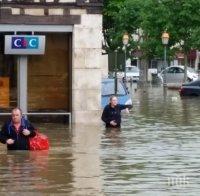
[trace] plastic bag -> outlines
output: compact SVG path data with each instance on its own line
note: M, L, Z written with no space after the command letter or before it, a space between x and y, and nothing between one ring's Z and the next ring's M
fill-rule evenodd
M34 151L39 150L48 150L49 148L49 141L47 136L38 132L36 132L36 136L32 137L29 138L29 142L30 150Z

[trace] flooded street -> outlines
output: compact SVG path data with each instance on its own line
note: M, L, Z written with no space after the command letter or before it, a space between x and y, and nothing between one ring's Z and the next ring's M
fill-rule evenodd
M150 87L146 89L139 89L133 93L133 98L134 106L130 114L123 114L123 121L121 130L106 130L102 127L79 126L73 127L71 131L66 125L60 124L35 124L39 129L49 137L51 145L49 152L7 152L6 147L0 143L0 195L14 194L23 195L111 195L142 195L146 196L185 195L199 195L200 191L200 118L199 114L200 108L200 97L180 99L178 92L169 89L164 97L162 87Z
M200 107L200 100L198 97L183 99L181 100L177 92L168 90L166 97L163 97L163 89L154 87L143 90L138 90L134 97L134 108L130 115L125 116L121 132L105 132L101 145L101 155L104 185L104 190L107 195L160 195L199 195L200 191L200 171L199 167L200 153L200 119L199 115Z

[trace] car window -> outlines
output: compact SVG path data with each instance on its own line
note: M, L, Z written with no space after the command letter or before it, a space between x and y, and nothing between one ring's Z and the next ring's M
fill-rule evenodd
M175 73L175 68L173 66L171 69L170 67L167 71L167 73Z
M102 85L102 95L105 96L111 95L115 94L114 90L115 91L114 87L115 89L114 85L114 81L112 82L103 82ZM122 84L123 83L118 82L117 88L118 87L117 91L117 95L125 95L126 93L126 92Z
M175 73L184 73L184 70L180 68L176 67L175 69Z
M184 73L184 70L178 67L172 67L168 69L167 73L171 73L175 74Z

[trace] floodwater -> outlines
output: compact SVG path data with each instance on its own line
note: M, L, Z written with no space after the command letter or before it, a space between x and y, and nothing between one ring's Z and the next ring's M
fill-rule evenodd
M106 195L110 196L121 195L167 196L200 195L200 118L199 114L200 108L200 97L180 99L177 91L169 90L164 95L162 87L150 87L145 89L138 89L135 93L133 89L134 106L130 114L123 114L123 121L121 130L105 130L103 126L99 127L83 126L74 126L71 130L63 124L35 124L39 129L49 137L51 145L50 151L32 152L7 152L6 147L0 143L0 195L93 195L91 196Z

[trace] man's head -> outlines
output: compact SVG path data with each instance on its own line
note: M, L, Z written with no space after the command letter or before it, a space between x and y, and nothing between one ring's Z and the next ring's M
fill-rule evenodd
M110 99L110 103L112 107L114 107L118 104L118 100L116 96L111 96Z
M22 116L22 112L20 108L14 108L13 110L12 108L11 114L13 123L20 123L21 121Z

